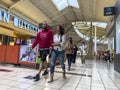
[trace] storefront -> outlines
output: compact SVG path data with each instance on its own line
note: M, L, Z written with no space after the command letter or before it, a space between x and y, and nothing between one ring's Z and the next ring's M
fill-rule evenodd
M36 62L36 55L37 55L36 51L37 49L35 48L32 53L28 54L29 50L28 48L32 47L30 46L33 40L33 38L31 40L31 37L37 36L36 35L39 31L38 27L33 25L30 23L17 17L12 15L8 12L0 8L0 62L16 64L35 64ZM24 57L27 59L20 59ZM33 57L35 58L32 58Z

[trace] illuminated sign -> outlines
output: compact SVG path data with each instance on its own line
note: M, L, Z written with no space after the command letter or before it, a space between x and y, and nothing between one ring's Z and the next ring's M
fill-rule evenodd
M105 7L104 10L104 16L108 16L115 15L115 7Z
M21 29L25 29L23 30L29 31L33 33L35 32L39 32L39 28L29 23L24 20L20 19L19 18L15 16L16 17L12 17L15 18L13 20L13 24L16 28L17 27ZM10 15L11 17L10 13L4 10L3 11L0 7L0 21L7 23L11 22L10 21Z
M10 19L10 13L6 11L2 11L1 7L0 9L0 21L2 21L8 23L9 23Z
M38 32L40 30L38 28L29 23L28 23L25 21L16 17L14 17L14 26L19 27L17 28L23 29L27 31L33 32L34 34L34 31Z

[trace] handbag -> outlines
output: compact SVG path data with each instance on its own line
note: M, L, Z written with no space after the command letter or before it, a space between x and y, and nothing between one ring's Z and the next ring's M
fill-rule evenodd
M48 63L50 63L50 55L49 53L46 57L47 64Z

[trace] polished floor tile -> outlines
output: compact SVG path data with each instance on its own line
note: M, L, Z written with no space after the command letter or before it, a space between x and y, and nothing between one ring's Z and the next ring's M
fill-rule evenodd
M54 82L50 83L46 83L48 82L50 78L49 75L45 76L40 75L40 80L36 82L31 78L26 78L24 77L31 76L35 76L38 71L37 69L33 68L24 67L22 66L16 67L10 64L0 64L0 70L1 68L0 75L0 90L120 90L120 73L114 70L114 65L112 61L112 63L108 63L104 61L100 60L101 61L97 60L86 60L86 62L85 64L81 64L81 59L78 57L76 61L77 61L76 63L72 63L71 70L69 71L67 70L68 64L67 66L67 62L65 62L66 66L66 77L68 78L62 78L62 71L61 66L57 65L55 69Z

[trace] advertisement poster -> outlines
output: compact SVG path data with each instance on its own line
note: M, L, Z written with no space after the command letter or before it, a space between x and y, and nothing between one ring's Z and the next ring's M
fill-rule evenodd
M20 48L20 52L19 61L22 62L28 62L35 63L36 61L37 52L37 48L35 47L32 51L30 50L31 46L26 45L28 46L24 45L22 45Z

